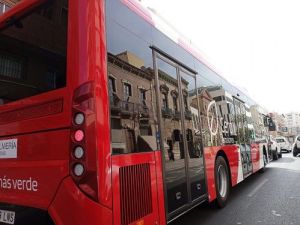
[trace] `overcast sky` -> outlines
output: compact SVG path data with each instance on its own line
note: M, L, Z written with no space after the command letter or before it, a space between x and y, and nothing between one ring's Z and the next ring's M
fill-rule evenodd
M185 0L142 0L154 8L186 36L190 38L194 44L198 46L203 53L205 58L218 69L224 77L234 84L247 90L251 97L269 110L274 110L279 112L300 111L300 66L300 1L295 0Z

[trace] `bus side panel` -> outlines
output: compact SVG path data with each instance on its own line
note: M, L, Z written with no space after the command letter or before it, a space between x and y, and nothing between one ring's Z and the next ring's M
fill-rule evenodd
M94 9L96 18L95 27L96 37L94 45L95 45L96 54L94 58L96 66L94 71L96 83L96 111L97 109L96 117L97 122L96 129L97 129L96 136L97 140L102 140L97 142L98 148L99 174L99 190L98 190L100 202L107 207L112 208L112 189L111 172L112 168L111 161L111 149L110 126L110 112L108 90L107 62L106 34L105 22L105 0L95 1L96 7L90 5L89 13Z
M240 155L239 147L236 145L229 145L227 146L222 146L222 151L223 149L225 153L228 160L231 174L231 181L232 187L239 183L243 175L242 170L242 166L241 162Z
M12 136L8 138L1 138L0 142L14 141L16 144L16 156L9 159L1 159L0 170L0 201L12 204L23 205L43 209L47 209L52 201L61 181L69 174L69 142L70 132L67 128L66 130L61 130L22 135L18 136Z
M156 168L155 155L154 151L149 153L139 153L119 155L112 156L112 173L113 195L113 211L114 225L133 224L164 224L159 222L159 214L158 201L162 201L158 197L157 179Z
M240 163L239 162L239 148L235 145L230 145L226 146L222 146L206 147L204 150L205 164L207 180L207 187L209 199L209 203L216 199L215 175L215 163L216 157L219 151L223 151L225 154L227 158L229 163L232 186L234 186L238 183L238 179L240 171L239 167L241 167Z
M165 225L166 223L166 217L165 204L164 185L163 180L164 180L163 176L163 172L161 151L156 151L155 154L156 168L157 184L157 188L158 192L157 194L159 211L160 225Z
M251 151L253 167L253 173L257 172L259 170L264 166L263 157L263 150L262 146L259 146L259 144L252 144L251 147Z
M112 225L112 214L111 210L93 201L80 191L73 181L69 176L62 183L56 195L54 200L49 208L49 213L56 225L104 225Z

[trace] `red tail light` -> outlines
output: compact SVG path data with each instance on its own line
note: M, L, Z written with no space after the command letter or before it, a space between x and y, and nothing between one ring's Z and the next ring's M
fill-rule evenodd
M98 191L97 168L97 157L95 133L95 122L94 91L94 86L92 82L88 82L80 86L74 93L72 109L72 117L71 140L70 163L70 173L73 179L80 189L88 196L94 200L98 201Z

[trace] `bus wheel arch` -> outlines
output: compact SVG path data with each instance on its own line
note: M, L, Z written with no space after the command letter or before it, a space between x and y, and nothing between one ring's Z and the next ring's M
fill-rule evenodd
M216 198L215 203L218 208L222 208L225 207L229 196L232 183L231 182L231 172L228 159L224 151L220 149L216 156L215 161L215 167L214 171L215 177L215 182Z

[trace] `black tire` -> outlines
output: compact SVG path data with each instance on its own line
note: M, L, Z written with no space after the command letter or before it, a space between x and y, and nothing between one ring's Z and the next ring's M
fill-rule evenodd
M216 197L216 202L215 200L216 205L218 208L222 208L225 207L230 193L230 187L229 170L226 162L223 156L218 156L215 163L215 177Z
M267 157L265 153L263 155L264 159L263 157L264 165L259 171L260 173L264 173L266 169L267 161Z
M273 160L278 160L278 158L277 147L275 151L273 154Z
M280 158L282 158L282 150L280 150L280 152L278 156Z
M296 157L297 157L298 153L298 149L295 147L294 146L293 152L293 156Z

